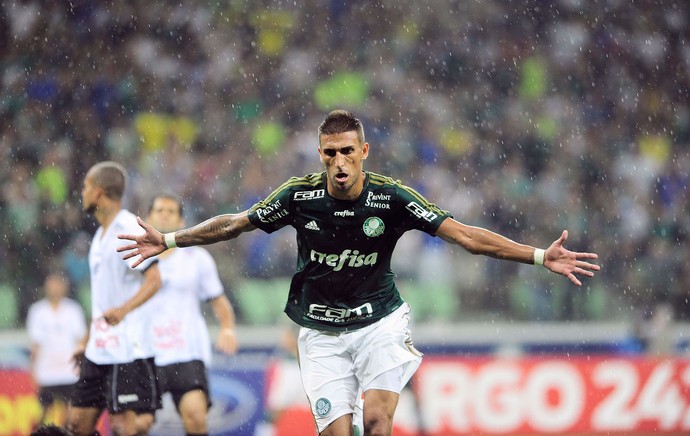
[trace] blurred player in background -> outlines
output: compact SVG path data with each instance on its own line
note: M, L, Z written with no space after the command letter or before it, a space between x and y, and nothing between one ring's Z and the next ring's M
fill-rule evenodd
M156 355L155 359L161 393L170 392L182 421L187 435L207 435L207 410L211 403L207 372L211 359L211 345L209 334L200 304L208 300L219 324L216 347L222 353L235 354L238 346L235 330L235 318L233 309L224 292L215 263L208 251L197 246L182 250L171 249L159 255L159 267L163 284L161 289L151 301L155 308L153 327ZM174 232L184 226L182 200L171 194L160 194L152 199L147 220L161 232Z
M462 247L469 252L522 263L542 265L551 271L565 276L576 285L582 285L576 274L591 277L599 267L586 261L597 258L597 254L572 252L563 247L568 235L566 231L545 250L518 243L488 230L462 224L412 189L390 178L363 170L363 162L370 154L361 122L349 112L338 110L328 114L318 130L319 147L317 151L326 171L289 179L262 201L241 213L216 216L188 229L162 234L152 226L140 220L146 234L123 234L119 237L135 242L119 248L125 259L137 258L134 266L173 247L209 244L238 237L242 233L259 228L269 233L291 224L297 231L298 261L289 292L285 313L301 327L298 340L299 358L302 380L319 432L323 435L350 435L361 430L352 428L360 391L364 392L363 426L365 434L390 435L400 393L420 364L422 355L413 347L409 329L410 307L400 298L390 266L392 253L399 238L408 230L420 230Z
M51 272L43 282L45 297L30 306L27 316L26 326L31 344L31 371L39 390L39 400L42 407L42 413L38 424L44 424L49 411L54 407L58 412L55 420L60 426L65 423L67 408L73 388L79 377L72 358L76 350L84 346L87 330L83 307L78 302L67 297L69 286L66 276L57 272Z
M157 261L135 265L112 253L121 243L115 235L124 231L140 231L135 215L121 207L127 174L122 166L114 162L101 162L89 169L83 182L82 197L83 209L94 216L100 225L93 238L89 254L92 308L89 338L81 360L80 378L76 385L68 418L68 429L78 435L93 435L98 419L104 409L110 411L110 425L116 435L133 435L141 433L137 428L137 415L144 414L154 415L161 404L155 371L153 339L150 333L152 314L150 304L145 304L160 288L161 282Z

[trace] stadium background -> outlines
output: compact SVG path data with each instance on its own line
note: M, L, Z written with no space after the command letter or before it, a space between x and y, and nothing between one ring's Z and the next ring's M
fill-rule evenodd
M318 171L316 128L326 111L340 106L361 116L372 152L365 167L403 180L466 223L487 227L524 243L545 247L565 228L570 230L569 248L597 252L604 271L577 289L566 280L532 267L474 257L418 233L402 239L393 262L401 291L414 307L420 334L433 347L448 338L471 347L454 351L495 351L492 345L506 337L540 339L550 352L558 348L558 337L582 344L596 336L607 352L684 354L684 322L690 318L689 228L690 41L688 4L680 1L395 1L192 1L180 2L5 1L0 8L0 161L0 324L8 347L21 332L27 307L41 295L41 281L49 269L64 268L72 280L74 297L88 307L88 244L96 223L80 211L79 196L84 171L97 161L111 159L126 165L130 177L125 204L131 210L145 215L150 197L162 188L180 194L186 202L187 222L193 224L212 215L246 209L289 176ZM274 344L285 323L281 314L286 284L295 263L294 233L287 229L270 236L257 233L210 247L251 345ZM551 336L534 336L533 326L549 325Z

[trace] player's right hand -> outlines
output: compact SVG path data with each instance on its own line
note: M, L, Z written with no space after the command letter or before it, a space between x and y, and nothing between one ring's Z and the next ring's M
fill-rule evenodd
M133 241L134 243L122 246L117 248L117 252L126 253L121 257L126 260L136 256L141 256L132 264L132 268L136 268L140 264L146 259L158 255L167 249L164 240L164 236L152 226L145 222L139 217L137 217L137 222L146 232L138 235L128 234L117 234L118 239Z

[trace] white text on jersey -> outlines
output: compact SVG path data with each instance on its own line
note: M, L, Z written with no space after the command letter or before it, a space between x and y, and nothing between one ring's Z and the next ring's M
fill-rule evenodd
M322 253L312 250L310 256L311 260L333 267L333 271L340 271L345 265L356 268L366 265L374 265L377 261L378 253L376 252L369 254L360 254L358 250L345 249L341 254L330 254Z
M341 322L352 317L363 318L372 316L373 310L371 303L366 303L354 309L345 308L335 308L319 304L311 304L309 307L309 311L308 316L315 319L336 322Z
M312 200L316 199L323 198L325 194L325 189L318 189L320 190L304 191L298 191L294 193L293 200L297 201Z

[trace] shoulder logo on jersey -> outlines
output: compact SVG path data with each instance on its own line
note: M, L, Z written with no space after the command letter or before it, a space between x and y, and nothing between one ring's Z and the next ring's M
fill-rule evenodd
M320 231L320 229L316 222L313 220L303 226L307 229L315 231Z
M281 218L289 215L289 211L285 209L282 205L280 200L277 200L272 203L260 208L256 209L256 213L260 221L266 223L270 223L276 221Z
M376 237L381 235L385 231L385 226L383 222L380 218L376 217L368 217L363 224L363 230L366 235L370 237Z
M293 198L294 201L301 201L312 200L322 198L325 196L325 189L317 189L319 190L303 191L298 191L294 193Z
M437 214L423 207L416 202L412 201L406 207L407 210L412 213L415 217L426 220L426 221L431 222L439 216Z
M376 193L369 191L366 198L365 206L374 208L383 209L390 209L390 204L388 203L392 200L392 195L384 192L382 193Z

